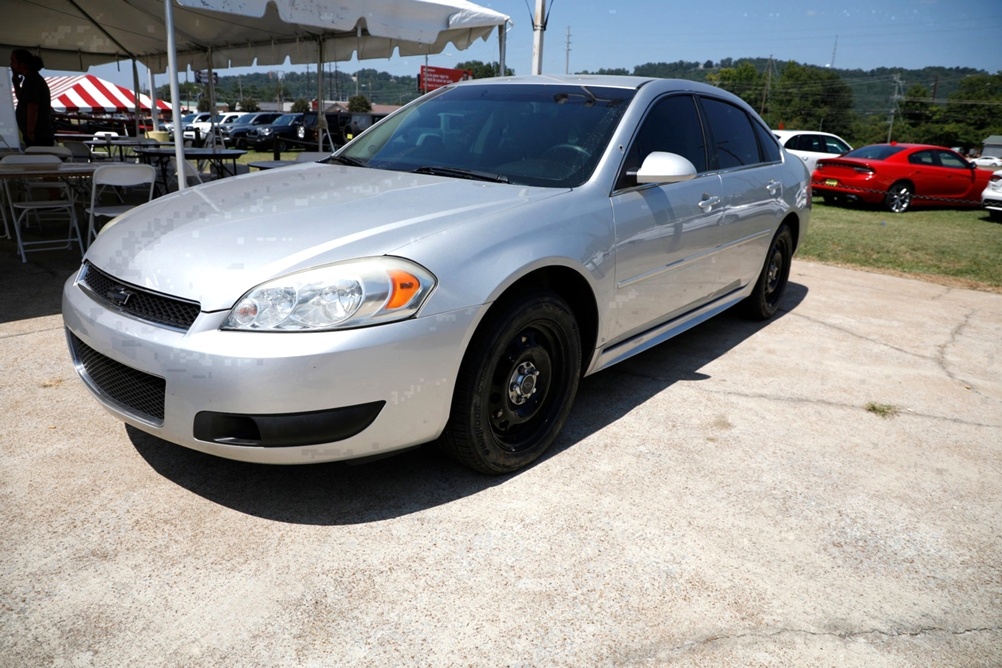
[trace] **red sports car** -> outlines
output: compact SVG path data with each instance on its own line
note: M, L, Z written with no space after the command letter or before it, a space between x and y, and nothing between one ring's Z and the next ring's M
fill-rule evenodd
M839 157L819 160L812 176L812 190L823 196L826 203L858 200L873 204L883 204L890 212L903 213L913 204L923 206L980 206L982 193L991 177L991 171L978 168L951 149L932 145L888 143L871 145L853 150Z

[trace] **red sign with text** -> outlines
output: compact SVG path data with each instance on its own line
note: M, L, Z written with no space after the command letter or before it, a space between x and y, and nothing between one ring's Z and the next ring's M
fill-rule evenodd
M419 91L428 92L459 81L473 79L472 71L466 70L443 68L426 66L422 66L418 78Z

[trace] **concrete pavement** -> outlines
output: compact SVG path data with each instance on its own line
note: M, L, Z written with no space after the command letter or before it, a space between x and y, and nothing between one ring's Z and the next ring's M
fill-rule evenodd
M665 345L586 380L566 430L551 453L528 471L496 479L470 473L427 447L364 465L256 466L217 459L162 442L124 426L102 410L74 375L60 326L58 289L77 264L71 253L38 253L27 266L15 259L9 241L0 246L0 666L912 666L999 666L1002 647L1002 296L796 261L782 316L760 325L727 313Z

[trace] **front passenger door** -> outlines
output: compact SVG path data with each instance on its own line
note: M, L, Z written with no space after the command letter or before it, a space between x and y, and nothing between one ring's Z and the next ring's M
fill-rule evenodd
M712 246L715 228L720 218L722 195L720 178L715 174L707 173L707 155L701 120L693 98L689 94L664 97L653 104L627 152L619 182L611 200L616 230L616 304L610 330L612 340L621 340L657 325L709 301L718 288L719 272L712 270L713 259L704 255ZM668 184L639 184L627 174L637 170L647 156L654 151L671 152L685 157L696 167L697 175L692 180Z

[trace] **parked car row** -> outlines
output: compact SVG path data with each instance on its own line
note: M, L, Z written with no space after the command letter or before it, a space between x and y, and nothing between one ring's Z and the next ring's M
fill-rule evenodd
M830 133L796 130L774 130L775 134L788 152L802 160L812 175L812 189L828 204L862 202L883 206L891 212L902 213L915 205L984 207L994 219L1002 207L999 179L980 167L1002 167L1002 158L984 156L969 160L954 150L933 145L891 143L870 145L855 149L838 136Z

